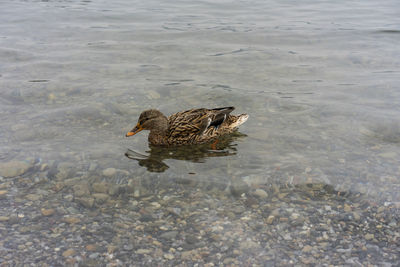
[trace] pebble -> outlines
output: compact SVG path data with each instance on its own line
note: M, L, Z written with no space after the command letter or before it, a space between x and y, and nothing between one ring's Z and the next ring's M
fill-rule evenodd
M45 216L50 216L54 214L55 212L55 210L51 208L49 209L42 208L41 211L42 215Z
M365 235L365 239L367 240L371 240L374 239L374 234L371 234L369 233Z
M104 182L99 182L101 183L93 183L92 186L94 192L99 193L107 193L110 187L110 185L109 184Z
M312 246L308 245L307 245L303 247L302 251L306 253L310 252L313 248Z
M89 255L90 260L91 259L95 259L98 258L100 254L96 252L97 253L93 253Z
M70 224L75 224L80 222L81 220L79 218L75 217L64 217L64 219L62 219L66 222Z
M92 208L94 204L94 198L86 197L80 197L82 198L77 198L76 201L82 205L87 208Z
M170 253L166 253L165 255L164 253L164 258L168 260L171 260L175 258L175 256L174 255Z
M85 247L87 251L91 251L92 252L97 250L97 246L94 244L87 244L89 245L85 245L87 246Z
M246 193L249 191L249 187L247 183L240 179L234 179L231 184L230 188L231 192L234 196L241 196L241 195Z
M167 231L169 232L165 232L160 235L160 238L166 239L170 240L175 239L178 233L178 231Z
M111 177L115 175L117 171L116 170L115 168L106 168L108 169L104 169L102 172L104 176Z
M256 189L254 193L254 195L255 195L261 198L268 198L268 193L262 189Z
M135 252L138 254L148 254L152 253L152 250L148 249L139 249Z
M275 219L275 216L271 215L267 217L269 218L266 219L266 223L268 224L272 224Z
M109 199L109 195L104 193L95 193L91 195L95 198L96 202L101 203L103 203Z
M31 168L33 167L29 162L23 161L11 161L7 162L0 162L0 176L2 176L6 178L9 178L19 176L25 173Z
M152 202L150 204L156 209L158 209L162 206L157 202Z
M76 253L74 249L68 249L62 253L62 254L63 257L67 257L75 255L75 253Z
M0 190L0 199L5 199L7 196L8 191L4 190Z
M347 204L344 204L344 211L347 212L351 212L352 210L351 206Z
M147 95L149 98L150 99L159 99L161 96L159 93L153 90L149 90L147 93Z
M0 216L0 222L4 222L10 220L10 217L8 216Z
M41 199L42 197L41 195L37 194L28 194L24 197L27 199L31 201L37 201Z

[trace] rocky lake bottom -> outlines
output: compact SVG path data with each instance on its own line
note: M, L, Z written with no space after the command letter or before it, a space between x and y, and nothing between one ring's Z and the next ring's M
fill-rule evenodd
M58 266L62 265L79 266L289 266L302 265L325 266L397 266L400 261L400 202L382 202L361 193L335 190L331 185L320 183L282 184L252 184L238 178L226 183L196 180L193 173L178 179L161 179L156 175L144 179L139 175L133 175L124 170L113 168L102 168L93 162L78 173L72 163L51 161L46 162L30 159L23 161L10 161L1 164L0 197L0 266Z

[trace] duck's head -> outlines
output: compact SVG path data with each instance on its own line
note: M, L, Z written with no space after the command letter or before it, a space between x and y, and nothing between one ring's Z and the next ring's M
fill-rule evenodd
M137 123L135 127L130 131L126 134L126 137L132 136L139 132L143 130L148 130L153 131L151 130L163 131L167 129L168 127L168 122L166 117L159 111L155 109L151 109L149 110L143 111L140 115Z

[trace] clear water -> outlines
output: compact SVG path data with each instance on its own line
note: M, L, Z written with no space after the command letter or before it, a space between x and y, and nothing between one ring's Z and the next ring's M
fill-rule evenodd
M228 185L232 179L241 179L250 185L265 184L283 185L288 184L323 183L341 191L355 192L382 202L400 202L400 84L400 7L397 1L157 1L52 1L45 1L1 1L0 6L0 114L0 158L2 162L30 159L51 164L65 162L73 165L73 177L84 175L91 164L96 164L98 169L115 168L145 180L153 178L163 181L179 178ZM239 131L244 135L231 137L223 148L223 153L199 149L195 157L190 149L168 152L148 148L146 132L130 138L123 137L135 124L140 111L150 108L156 108L167 114L195 107L214 107L235 106L235 113L246 113L251 116ZM154 167L127 158L124 154L129 149L151 156L156 162ZM111 182L124 183L116 177Z

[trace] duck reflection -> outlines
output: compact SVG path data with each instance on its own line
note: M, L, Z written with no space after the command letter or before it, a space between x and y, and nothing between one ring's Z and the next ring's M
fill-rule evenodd
M235 141L246 136L247 135L237 132L219 139L211 144L166 147L149 145L150 150L145 152L149 155L144 155L129 148L124 155L130 159L138 161L139 165L147 168L148 171L153 172L165 172L170 167L162 160L169 159L184 160L199 163L205 162L206 158L217 157L222 157L236 155L237 150Z

